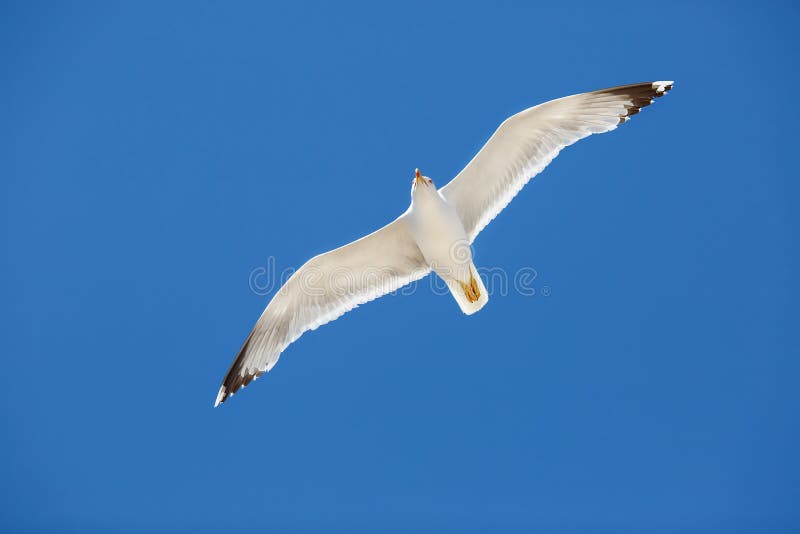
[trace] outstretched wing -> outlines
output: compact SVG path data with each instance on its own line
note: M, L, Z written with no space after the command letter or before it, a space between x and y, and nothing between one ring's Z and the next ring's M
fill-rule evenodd
M473 159L455 178L441 189L441 193L455 208L459 214L470 241L504 208L531 178L541 172L562 149L591 134L610 131L672 88L673 81L656 81L616 87L561 98L527 109L505 120Z
M283 350L303 334L333 320L359 305L391 292L426 275L430 270L410 233L407 220L402 216L381 229L347 245L312 258L296 271L270 302L247 338L225 377L215 402L216 406L274 366Z

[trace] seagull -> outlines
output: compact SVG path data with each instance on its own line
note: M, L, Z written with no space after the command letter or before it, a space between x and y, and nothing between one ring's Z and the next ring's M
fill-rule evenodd
M499 214L530 179L540 173L562 149L592 134L611 131L673 88L673 81L656 81L614 87L560 98L529 108L506 119L462 171L438 190L432 179L416 170L412 182L410 206L402 215L384 227L351 243L311 258L276 292L243 344L226 375L215 400L215 407L275 366L282 352L304 333L334 320L355 307L394 291L433 272L443 280L463 313L473 315L487 304L489 295L473 263L470 246L481 231Z

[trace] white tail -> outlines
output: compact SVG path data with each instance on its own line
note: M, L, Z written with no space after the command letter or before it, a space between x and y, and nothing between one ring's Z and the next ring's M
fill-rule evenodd
M474 265L470 265L470 280L466 283L450 278L445 279L448 287L463 313L470 315L478 311L488 302L489 296L482 280L475 269Z

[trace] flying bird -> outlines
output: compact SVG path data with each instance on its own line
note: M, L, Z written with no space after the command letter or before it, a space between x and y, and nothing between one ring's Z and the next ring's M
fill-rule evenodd
M347 245L311 258L287 280L271 300L243 344L224 379L215 401L216 407L249 383L274 367L283 351L304 333L336 319L353 308L398 289L433 272L444 280L462 312L469 315L479 311L488 301L489 296L472 260L470 246L485 226L497 216L529 180L543 170L562 149L589 135L612 130L671 89L673 81L657 81L615 87L556 99L525 110L506 119L462 171L446 185L438 189L432 180L416 170L412 182L410 206L402 215L384 227Z

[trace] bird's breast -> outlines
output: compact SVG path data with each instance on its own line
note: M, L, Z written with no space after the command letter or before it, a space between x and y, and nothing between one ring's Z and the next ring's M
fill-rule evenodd
M409 215L409 220L412 234L428 264L436 270L437 266L458 265L471 262L468 238L458 215L454 208L437 194L435 198L429 198L422 201L413 203Z

